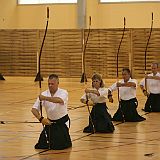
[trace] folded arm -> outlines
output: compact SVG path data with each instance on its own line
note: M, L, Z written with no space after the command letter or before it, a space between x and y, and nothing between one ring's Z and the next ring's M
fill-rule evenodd
M56 103L64 104L64 102L61 98L57 97L48 97L43 95L39 95L40 102L41 101L47 101L51 102Z
M86 88L85 91L86 95L88 93L97 94L95 95L100 96L100 93L97 91L99 90L91 89Z
M160 77L158 76L146 76L146 79L149 79L160 80Z
M136 87L136 83L132 82L127 82L123 83L117 82L117 87Z

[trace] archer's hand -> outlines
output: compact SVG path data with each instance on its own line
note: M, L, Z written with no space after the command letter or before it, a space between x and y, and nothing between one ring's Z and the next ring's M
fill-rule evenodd
M153 76L147 76L149 75L145 76L145 79L153 79Z
M110 96L108 97L109 101L109 102L113 103L113 99L112 96Z
M87 106L94 106L94 105L93 101L89 100L87 104L89 105Z
M90 93L90 89L86 88L85 91L86 95L88 93Z
M143 94L148 97L149 95L149 93L145 90L144 89Z
M41 122L43 125L51 125L51 121L49 119L45 118L43 118Z
M119 87L121 87L123 85L119 82L117 82L116 86Z

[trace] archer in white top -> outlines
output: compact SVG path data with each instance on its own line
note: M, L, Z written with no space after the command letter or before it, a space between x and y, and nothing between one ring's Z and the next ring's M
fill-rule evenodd
M119 87L119 95L120 99L125 100L129 100L135 98L136 96L137 81L138 80L134 79L129 78L128 80L122 79L121 81L117 82L116 82L110 87L109 88L110 91L112 92L118 89Z
M85 94L81 97L80 101L83 103L87 104L88 109L89 113L89 124L88 126L84 128L83 132L92 133L98 132L105 133L111 133L114 131L114 127L111 121L111 117L107 110L106 101L108 94L108 89L104 87L104 84L102 78L100 74L95 73L92 77L92 87L91 89L87 88L85 90ZM93 106L91 112L89 110L89 105L92 106Z
M132 122L136 122L145 120L145 118L141 117L138 113L136 109L138 106L138 102L136 98L137 81L136 79L132 79L131 76L130 70L128 68L124 68L122 71L122 80L118 82L115 82L110 88L109 86L109 90L108 97L110 102L113 102L112 93L114 91L118 89L119 92L117 93L119 94L118 98L119 102L119 106L118 109L114 115L112 120L115 121L121 121L126 122L124 121Z
M86 100L86 95L87 95L89 99L94 103L92 104L101 103L106 103L106 101L108 94L108 89L106 88L101 88L101 87L97 89L94 88L89 90L91 91L92 89L92 92L86 93L81 97L81 101L82 99L85 100ZM93 91L98 92L98 94L92 93Z
M32 112L35 117L42 123L44 127L43 130L40 135L38 142L35 146L35 149L55 149L59 150L60 149L64 149L72 146L72 144L69 133L69 127L68 129L69 123L69 117L67 111L68 97L68 93L66 90L58 88L59 83L59 79L57 74L51 74L48 79L48 90L45 91L41 93L34 104L32 108ZM46 118L42 116L42 107L44 107L46 112L47 116Z
M47 118L52 119L50 120L55 120L59 119L68 114L67 110L68 100L68 92L66 90L58 88L54 94L52 96L51 94L49 90L49 89L41 93L41 96L50 97L50 99L58 97L64 102L62 103L54 103L50 101L47 100L47 99L42 101L42 106L44 107L47 114ZM40 102L39 97L38 97L34 105L33 104L33 108L37 109L40 113Z
M147 96L147 101L146 101L144 109L141 109L147 112L160 112L160 81L159 64L157 63L152 63L151 68L152 73L145 76L146 77L142 79L140 83L140 87L145 96Z

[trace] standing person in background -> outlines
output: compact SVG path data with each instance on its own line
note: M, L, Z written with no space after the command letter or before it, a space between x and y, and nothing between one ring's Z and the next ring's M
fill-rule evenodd
M136 79L132 79L131 76L130 70L128 68L124 68L122 71L122 80L118 82L115 82L110 88L109 86L109 91L108 95L110 95L109 98L109 100L113 102L112 96L112 92L118 89L119 90L118 95L119 93L119 107L115 114L114 115L112 119L114 121L116 121L137 122L142 121L146 119L144 118L138 114L137 110L138 104L138 100L137 102L136 95L137 81Z
M147 75L145 78L144 77L140 83L140 87L144 95L147 96L147 101L146 101L144 109L141 110L144 110L146 112L160 112L160 74L158 66L158 63L152 63L151 67L152 73Z
M84 128L83 132L90 133L96 132L107 133L111 133L114 131L114 127L111 121L111 117L109 113L107 111L106 101L108 92L108 89L104 87L104 84L102 78L100 74L94 74L92 77L92 89L86 88L85 90L85 94L81 97L80 101L83 103L88 105L93 106L92 110L90 114L89 120L89 124L88 126Z
M35 103L32 108L32 112L35 117L42 123L44 127L43 130L40 135L38 142L35 146L35 149L56 149L54 150L64 149L72 146L72 145L69 133L70 120L67 111L68 97L68 93L65 89L58 88L59 83L59 79L57 75L55 74L51 74L48 79L48 90L44 91L37 99ZM45 109L47 115L47 119L40 115L41 110L40 103L42 103L42 105Z

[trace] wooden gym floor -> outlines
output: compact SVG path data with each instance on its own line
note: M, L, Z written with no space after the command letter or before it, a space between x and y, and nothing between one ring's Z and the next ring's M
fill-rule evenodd
M139 123L136 122L114 123L115 127L115 132L112 134L86 134L82 132L83 128L88 124L88 112L86 107L78 101L84 92L84 88L91 85L90 81L85 84L81 84L79 79L60 79L60 87L67 89L69 93L69 102L68 109L71 120L70 134L73 142L73 148L59 151L51 150L35 150L34 146L38 139L40 133L42 129L42 125L35 119L30 110L40 92L47 89L47 78L42 83L42 89L40 91L38 82L34 82L34 77L5 77L6 81L0 81L0 145L0 160L24 160L22 159L31 160L83 160L116 160L120 159L127 160L156 160L160 159L160 113L152 113L146 114L141 110L146 100L138 87L137 96L139 103L138 111L140 115L144 115L147 120ZM109 112L112 116L117 108L117 94L115 91L114 96L114 103L112 104L107 101L107 104L109 108ZM116 80L111 80L105 79L106 86L110 85Z

